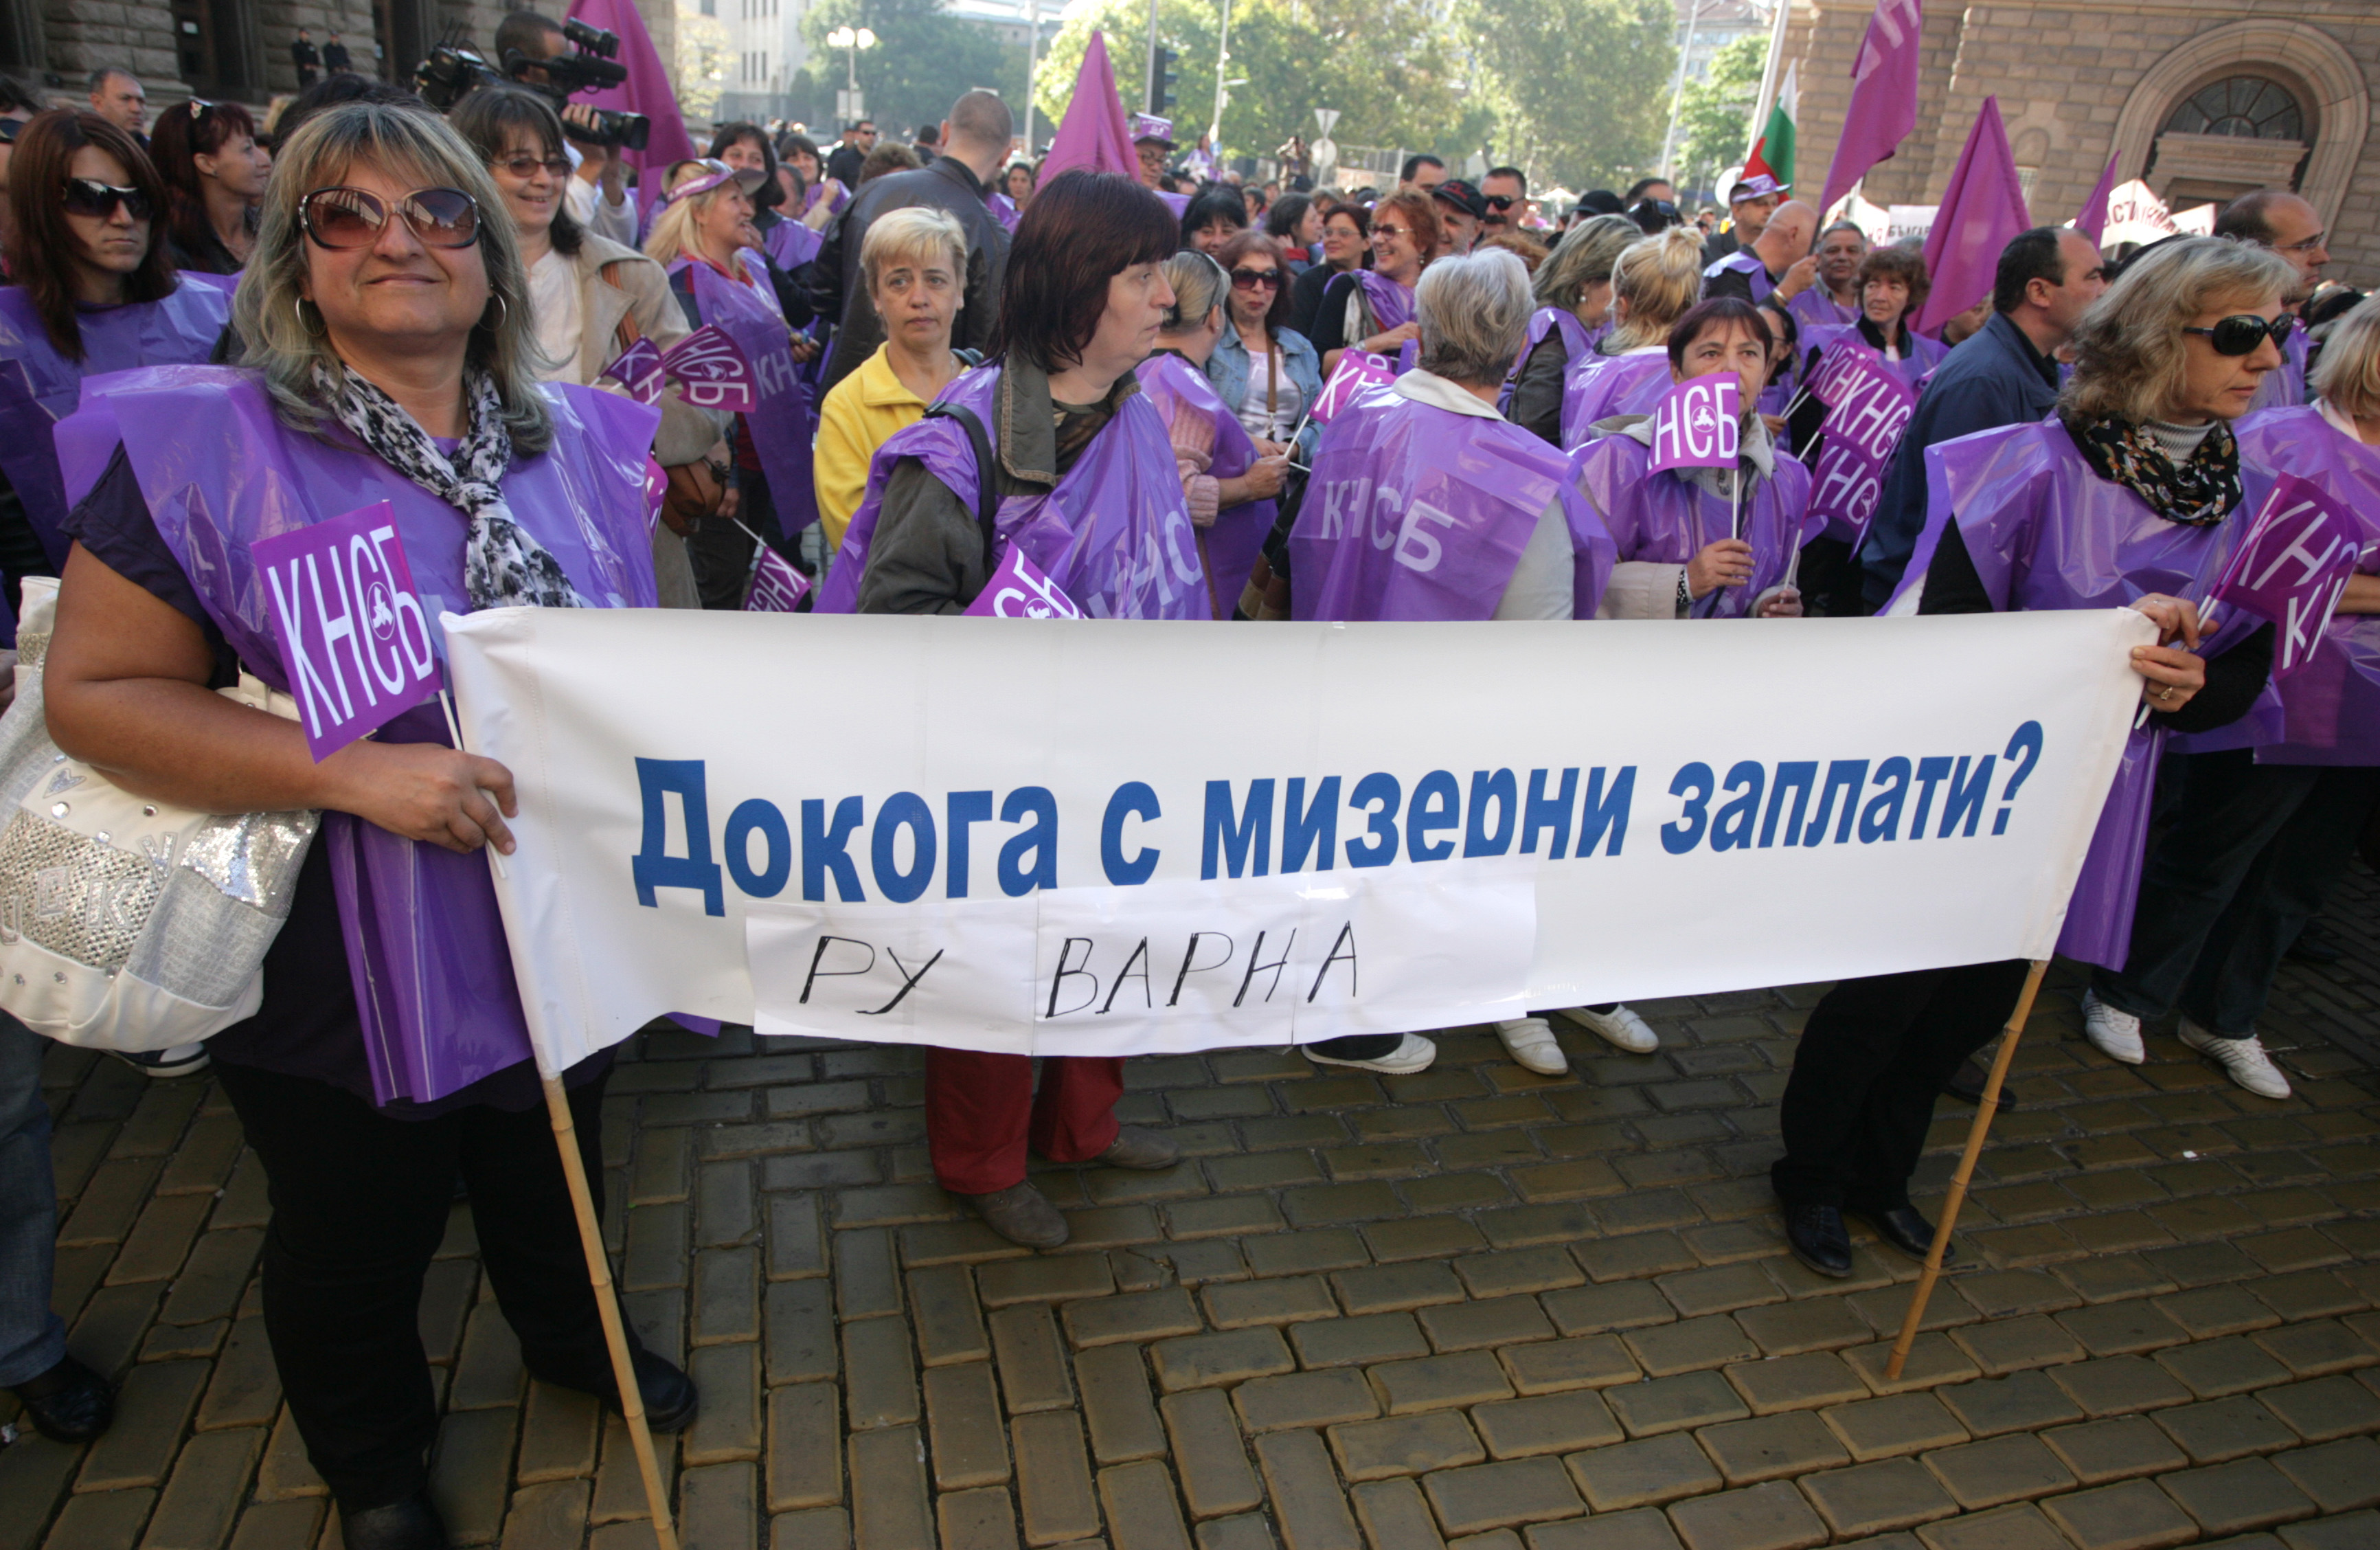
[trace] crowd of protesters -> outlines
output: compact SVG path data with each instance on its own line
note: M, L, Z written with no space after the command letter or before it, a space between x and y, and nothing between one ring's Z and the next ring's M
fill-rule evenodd
M426 707L317 764L295 725L214 690L271 669L270 619L226 550L387 498L415 570L455 605L745 607L770 557L816 579L818 611L961 614L1018 547L1089 616L1203 620L1732 620L2131 606L2160 640L2131 653L2143 712L2109 807L2119 855L2086 873L2062 948L2095 968L2085 1027L2109 1058L2139 1064L2143 1024L2167 1017L2250 1093L2288 1095L2254 1030L2283 955L2301 950L2380 792L2380 305L2325 285L2320 214L2284 189L2235 200L2215 227L2110 262L2075 231L2043 226L2007 244L1989 296L1932 335L1918 331L1930 277L1916 246L1877 246L1759 176L1730 189L1725 227L1706 232L1657 178L1533 224L1526 176L1500 165L1474 183L1417 154L1390 189L1347 196L1312 187L1302 140L1282 147L1283 186L1185 179L1170 124L1136 116L1137 174L1047 169L1016 156L1009 108L977 91L905 146L857 122L829 148L796 130L721 125L703 156L629 176L538 92L488 85L442 117L403 90L334 73L262 126L236 104L175 103L147 136L140 81L103 69L86 107L52 107L0 80L0 579L14 611L62 576L40 663L49 736L130 791L219 812L325 811L253 1018L206 1042L138 1058L157 1077L214 1071L271 1179L264 1313L293 1418L356 1550L438 1543L422 1460L436 1421L413 1311L458 1174L471 1195L492 1286L537 1376L617 1400L533 1073L515 1067L432 1104L374 1101L357 987L404 978L441 1018L517 1021L480 848L510 848L511 775L459 749ZM2009 1013L2025 966L1996 962L1840 983L1813 1010L1787 1090L1775 1181L1793 1252L1824 1275L1851 1274L1846 1212L1921 1257L1934 1234L1907 1192L1936 1098ZM930 1049L926 1128L936 1178L1008 1239L1050 1248L1068 1236L1026 1159L1170 1167L1174 1142L1118 1120L1120 1059L1026 1057ZM0 1020L0 1288L42 1288L0 1306L0 1378L45 1433L81 1440L107 1426L110 1397L45 1312L50 1192L39 1038ZM2194 604L2282 472L2315 482L2370 526L2313 694L2271 683L2272 628L2239 613L2210 629ZM1812 509L1826 409L1810 389L1840 351L1867 358L1916 396L1872 520L1847 526ZM1463 577L1429 580L1306 490L1350 482L1444 490ZM642 406L607 372L644 340L663 350L701 328L731 337L765 389L744 413L698 408L673 383ZM1674 386L1731 380L1743 412L1733 467L1654 468L1654 417ZM1569 1029L1644 1056L1659 1036L1622 1004L1543 1008L1496 1028L1513 1061L1560 1074ZM70 469L46 434L97 374L118 377L114 442ZM1421 1031L1305 1044L1317 1064L1412 1074L1437 1056ZM684 1373L640 1350L637 1373L655 1425L683 1425L698 1400ZM565 1074L599 1207L601 1055ZM375 887L432 901L443 934L371 913ZM1325 417L1326 385L1347 368L1376 374Z

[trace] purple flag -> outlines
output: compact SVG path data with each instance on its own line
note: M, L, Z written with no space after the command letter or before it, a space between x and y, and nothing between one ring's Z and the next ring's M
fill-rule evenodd
M1137 179L1140 166L1102 34L1095 31L1088 43L1067 109L1042 167L1040 177L1044 182L1064 171L1079 169L1119 174Z
M1671 386L1654 409L1653 454L1647 472L1687 467L1734 468L1740 452L1740 385L1734 374L1722 372L1695 377Z
M2362 528L2319 486L2294 474L2282 473L2258 512L2247 536L2210 591L2210 599L2228 602L2274 623L2278 638L2271 676L2277 683L2310 663L2361 555Z
M762 541L759 547L757 569L743 611L795 613L812 587L811 581L773 548Z
M1919 0L1876 0L1853 70L1852 94L1844 126L1835 149L1818 208L1823 215L1876 165L1889 158L1915 126L1922 43L1922 17Z
M625 84L586 94L583 99L600 107L642 114L652 120L646 150L620 152L643 175L645 188L657 187L661 173L675 163L698 154L684 125L671 75L659 55L634 0L574 0L566 16L620 36L616 61L628 71Z
M647 456L644 488L647 506L646 525L649 535L659 522L667 494L668 482L666 472L654 458Z
M965 613L974 616L1039 618L1081 618L1081 609L1014 543L980 593Z
M1343 352L1339 362L1309 413L1317 424L1328 424L1365 388L1392 384L1396 374L1394 368L1381 357L1352 348Z
M1999 257L2008 243L2030 226L2030 219L1996 97L1985 98L1951 175L1925 246L1924 257L1933 286L1919 318L1911 325L1916 332L1937 336L1943 324L1992 293Z
M1849 382L1856 377L1858 368L1852 362L1867 358L1865 352L1845 340L1825 350L1817 368L1812 372L1807 384L1810 392L1830 409L1837 403Z
M2111 154L2099 180L2074 220L2074 228L2095 246L2099 243L2107 222L2119 154Z
M258 541L250 546L272 604L272 625L310 751L317 762L435 694L441 683L428 625L389 501L381 501L333 519Z
M733 338L716 325L707 325L693 332L660 358L666 374L681 383L686 401L698 408L745 413L756 409L758 398L750 364Z
M663 359L657 346L648 337L639 337L601 370L599 376L616 382L638 402L650 405L659 400L666 384Z
M1814 469L1809 515L1828 519L1828 536L1845 539L1857 548L1874 515L1892 457L1915 409L1915 393L1879 362L1862 352L1843 348L1828 358L1846 357L1833 377L1835 393L1823 423L1824 442Z

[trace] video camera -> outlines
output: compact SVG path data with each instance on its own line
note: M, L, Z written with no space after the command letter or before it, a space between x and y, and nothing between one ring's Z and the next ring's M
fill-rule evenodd
M563 24L564 36L576 52L538 59L508 48L501 71L462 41L460 30L448 32L416 68L415 84L421 96L443 114L471 91L487 84L518 84L546 94L559 109L568 106L571 95L624 84L628 74L614 59L620 41L616 34L571 18ZM565 118L565 133L580 143L643 151L650 141L650 121L647 116L619 110L596 109L593 128ZM544 80L527 79L530 69L542 70Z

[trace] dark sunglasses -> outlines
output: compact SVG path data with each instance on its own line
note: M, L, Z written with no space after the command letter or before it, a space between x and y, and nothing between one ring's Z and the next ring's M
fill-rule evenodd
M1516 201L1513 196L1485 196L1485 202L1491 211L1509 211Z
M2223 318L2211 327L2183 327L2182 333L2208 337L2216 353L2228 357L2244 357L2255 351L2268 337L2277 348L2284 348L2295 326L2297 319L2286 312L2269 321L2250 313Z
M1229 274L1232 286L1237 289L1278 288L1281 282L1281 275L1278 270L1257 270L1246 268L1235 268Z
M368 248L377 241L390 216L390 207L380 198L358 188L335 187L310 191L299 203L299 222L310 239L323 249L336 250ZM453 189L432 188L417 190L399 201L395 208L419 241L431 248L458 249L472 246L480 237L478 208L470 194Z
M517 179L526 180L531 177L541 168L557 181L568 177L573 170L571 163L565 157L541 158L527 155L519 155L490 163L491 168L502 171Z
M80 177L69 177L64 193L63 207L69 214L103 220L110 218L119 202L132 221L145 221L151 217L152 206L149 196L139 189L115 186L98 180Z
M22 124L28 121L13 118L0 118L0 143L13 143Z

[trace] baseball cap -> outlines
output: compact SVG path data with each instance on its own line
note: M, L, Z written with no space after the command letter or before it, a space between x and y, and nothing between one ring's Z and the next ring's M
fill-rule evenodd
M1431 191L1435 198L1444 201L1477 219L1484 218L1488 212L1485 198L1471 182L1462 179L1447 179L1435 186Z
M1160 142L1171 149L1174 144L1173 125L1170 120L1154 115L1140 113L1132 116L1130 128L1132 139L1135 144L1152 140Z

